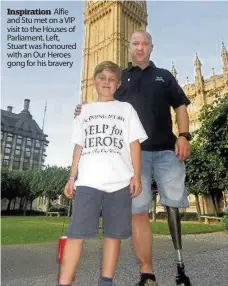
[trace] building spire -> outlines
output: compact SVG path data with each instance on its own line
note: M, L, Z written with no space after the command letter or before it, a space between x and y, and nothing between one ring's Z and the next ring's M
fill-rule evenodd
M202 73L201 69L202 65L200 60L199 59L197 52L196 55L194 65L195 69L196 79L201 80L202 80Z
M202 65L200 61L197 53L196 52L196 56L194 65L196 70L198 69L201 73L201 67Z
M227 52L224 42L222 40L222 47L221 56L225 55Z
M202 92L204 89L204 80L202 74L201 67L202 65L200 61L197 53L196 52L195 63L194 61L195 73L195 84L198 91Z
M171 72L175 79L177 80L177 74L178 74L175 67L174 62L172 62L172 65Z
M223 71L224 75L228 76L228 52L225 46L224 42L222 42L222 47L221 54L223 66Z
M214 77L215 75L215 70L216 69L212 68L212 73Z

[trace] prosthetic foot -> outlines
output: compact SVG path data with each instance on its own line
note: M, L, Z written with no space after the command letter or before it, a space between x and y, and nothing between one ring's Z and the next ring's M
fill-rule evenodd
M184 265L181 251L182 249L181 230L180 219L179 209L178 208L170 207L165 207L167 208L169 228L173 243L177 256L177 268L176 285L181 286L192 286L190 282L189 278L185 273L185 269Z
M191 285L190 280L188 276L186 276L184 269L184 264L180 265L177 265L177 271L178 273L176 277L176 285L181 286L192 286L192 283Z

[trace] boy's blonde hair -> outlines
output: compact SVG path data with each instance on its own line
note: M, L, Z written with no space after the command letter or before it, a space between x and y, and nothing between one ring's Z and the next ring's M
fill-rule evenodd
M121 71L120 67L116 64L110 61L104 61L97 65L94 71L94 73L93 78L95 79L97 75L105 70L107 70L115 74L119 82L121 78Z

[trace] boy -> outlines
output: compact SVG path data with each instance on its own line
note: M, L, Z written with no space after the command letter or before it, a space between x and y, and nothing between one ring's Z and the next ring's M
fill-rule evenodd
M102 205L104 235L103 248L103 262L101 275L98 286L111 286L119 254L121 239L129 238L131 234L132 198L137 197L141 191L141 152L140 143L148 138L136 112L130 104L114 100L113 96L120 84L121 72L119 67L114 63L107 61L96 66L94 74L94 83L98 97L97 101L86 105L80 115L76 117L73 135L74 151L70 177L65 187L64 194L69 198L73 198L74 181L77 175L76 184L77 188L74 209L70 225L67 232L67 237L60 272L59 285L71 285L72 278L78 265L82 249L83 239L97 235L100 210Z

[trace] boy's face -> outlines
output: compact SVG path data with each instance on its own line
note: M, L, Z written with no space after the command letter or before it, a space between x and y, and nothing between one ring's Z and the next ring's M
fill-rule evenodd
M106 70L105 70L100 73L96 75L94 82L95 87L99 97L101 97L108 100L109 99L113 99L113 96L119 86L119 79L118 79L116 74L110 71Z

